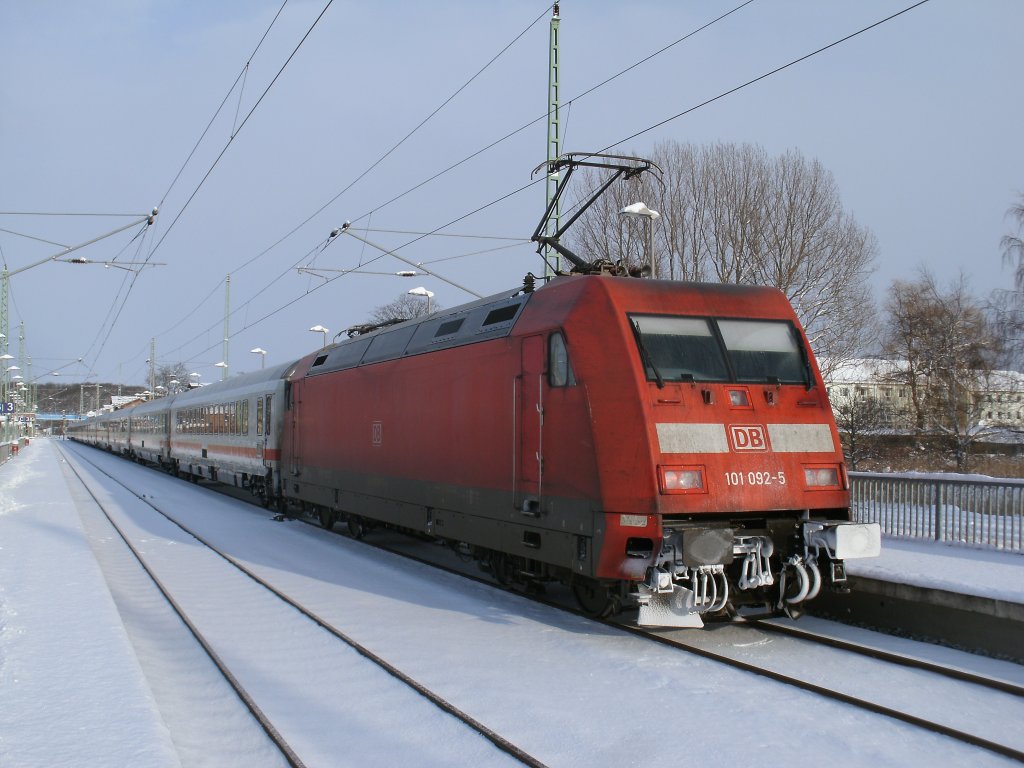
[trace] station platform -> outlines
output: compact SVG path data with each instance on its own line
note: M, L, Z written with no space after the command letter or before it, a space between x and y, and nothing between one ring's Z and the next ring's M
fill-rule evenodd
M0 465L0 765L99 765L178 766L179 759L79 517L77 492L68 481L53 439L34 439ZM83 734L88 734L88 750L83 749Z
M812 613L890 631L894 633L1024 663L1024 554L975 548L930 541L883 538L881 557L848 561L847 568L851 586L850 594L824 594L813 604Z

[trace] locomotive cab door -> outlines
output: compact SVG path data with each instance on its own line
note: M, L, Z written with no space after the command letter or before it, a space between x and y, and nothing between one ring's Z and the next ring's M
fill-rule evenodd
M521 353L521 372L518 378L516 414L518 423L518 445L516 453L516 484L515 503L518 509L529 514L539 514L543 476L543 392L545 384L545 342L543 334L523 338Z

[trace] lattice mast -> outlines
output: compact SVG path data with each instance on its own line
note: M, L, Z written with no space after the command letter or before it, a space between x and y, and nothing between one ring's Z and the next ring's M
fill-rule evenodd
M561 150L561 137L559 117L560 102L559 93L559 27L560 17L559 4L555 2L550 23L549 46L549 72L548 95L549 100L547 150L547 159L549 164L559 157ZM548 172L546 182L546 207L551 208L545 228L545 234L552 235L559 229L560 215L560 207L558 200L552 208L551 202L556 199L559 181L559 172ZM547 247L545 253L545 276L549 277L561 269L561 256L551 248ZM554 262L554 270L551 269L552 257Z
M8 355L9 325L8 301L9 285L8 271L5 265L0 275L0 355ZM0 402L5 402L7 394L7 377L5 371L0 370ZM0 361L4 363L6 369L6 361Z

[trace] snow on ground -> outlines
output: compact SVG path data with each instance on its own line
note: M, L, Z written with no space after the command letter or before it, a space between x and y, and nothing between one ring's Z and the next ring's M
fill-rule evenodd
M887 538L883 540L881 557L847 561L848 574L875 579L1024 604L1024 554L974 548L930 541Z
M83 531L75 506L61 477L55 449L37 441L0 468L0 764L14 768L25 766L121 765L138 767L178 765L177 757L101 572Z
M238 556L288 589L398 666L552 766L622 766L684 761L699 764L727 761L795 762L815 753L836 766L1010 764L996 756L817 696L667 649L508 594L367 551L357 543L298 523L274 523L263 511L89 449L60 444L94 460L103 459L144 484L146 494L204 524L204 535L230 545ZM138 660L145 655L132 645L81 522L83 502L73 500L55 442L43 439L0 468L0 766L198 765L201 761L168 734L171 722L161 699L173 666ZM909 574L961 573L960 590L977 575L978 588L1001 580L1008 589L1021 578L1020 558L1007 562L955 549L941 566L927 564L927 549L893 542L878 566L899 577L901 561ZM369 708L361 713L364 729L388 734L407 712ZM156 528L123 502L123 512L147 537L158 541ZM296 663L323 670L323 656L295 647ZM391 764L417 765L417 754L390 753ZM495 751L489 761L465 754L478 765L505 764L508 758ZM318 719L321 713L308 704L297 716ZM215 737L233 744L234 731Z

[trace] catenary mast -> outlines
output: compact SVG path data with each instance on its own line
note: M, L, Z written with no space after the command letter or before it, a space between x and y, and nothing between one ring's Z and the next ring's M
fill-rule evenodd
M548 95L549 101L547 147L547 159L549 164L560 156L561 138L559 116L559 70L560 66L558 41L560 16L558 3L554 3L550 24L549 45L549 74ZM546 205L549 207L558 190L559 173L548 173L546 183ZM545 268L545 276L549 277L553 274L551 263L553 258L555 272L561 269L561 256L548 246L546 251ZM558 230L560 218L559 204L550 211L544 234L551 235Z

